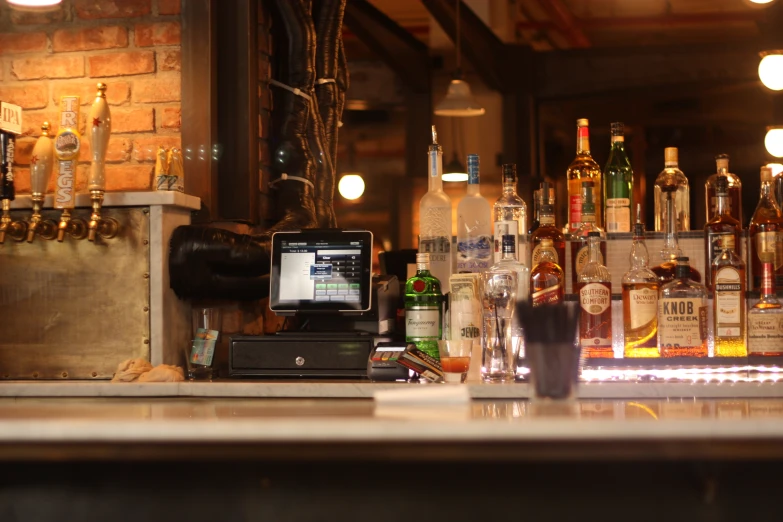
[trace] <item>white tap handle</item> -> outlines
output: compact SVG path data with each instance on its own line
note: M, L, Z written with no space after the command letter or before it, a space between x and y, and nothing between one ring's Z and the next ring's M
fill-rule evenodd
M92 154L90 172L88 180L88 190L105 190L105 161L108 144L111 132L111 116L105 94L106 84L99 83L95 100L91 107L87 124L89 128Z
M31 178L31 191L34 196L43 196L46 192L47 186L52 174L54 163L54 148L53 143L48 131L50 127L48 122L44 122L42 129L42 134L35 144L30 162L31 166L30 172Z

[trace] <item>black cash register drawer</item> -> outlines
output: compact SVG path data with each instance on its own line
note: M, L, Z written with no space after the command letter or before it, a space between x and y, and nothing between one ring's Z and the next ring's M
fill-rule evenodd
M335 336L331 335L289 335L231 337L230 341L229 358L229 375L233 377L246 376L365 377L368 358L373 346L373 337L368 335Z

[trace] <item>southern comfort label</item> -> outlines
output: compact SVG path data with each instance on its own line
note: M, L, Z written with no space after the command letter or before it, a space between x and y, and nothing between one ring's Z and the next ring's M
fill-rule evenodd
M580 317L580 341L583 348L611 348L612 344L611 333L611 283L587 283L579 289L580 306L582 313Z
M741 275L739 271L731 267L723 267L716 273L714 302L716 323L715 328L715 335L719 338L735 338L741 336L742 308L744 304L744 294Z
M702 298L664 298L659 301L659 339L662 350L666 348L684 348L701 347L707 340L707 307L702 305Z

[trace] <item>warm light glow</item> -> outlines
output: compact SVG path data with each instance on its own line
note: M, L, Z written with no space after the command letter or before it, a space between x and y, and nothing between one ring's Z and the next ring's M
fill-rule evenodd
M779 51L769 51L762 54L763 56L759 64L758 72L761 82L768 88L776 91L783 90L783 54Z
M50 7L58 5L62 3L62 0L7 0L10 5L15 6L33 8Z
M466 173L452 172L454 173L444 173L442 176L443 181L448 182L463 182L468 180L468 174Z
M748 0L752 3L757 4L766 4L770 3L775 0Z
M783 164L779 163L768 163L766 166L772 170L772 173L774 177L775 177L783 173Z
M468 83L460 79L452 79L448 88L447 93L443 100L437 104L434 111L435 115L454 117L468 117L479 116L485 114L485 109L475 99Z
M772 156L779 157L783 157L783 128L779 127L770 127L765 137L765 146L767 150Z
M344 174L338 184L338 191L345 199L352 200L358 199L364 193L365 187L365 182L360 174Z

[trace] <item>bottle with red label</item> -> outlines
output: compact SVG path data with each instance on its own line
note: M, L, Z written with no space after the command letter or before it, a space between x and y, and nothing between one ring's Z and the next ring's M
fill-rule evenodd
M405 291L405 329L406 341L414 343L418 349L439 360L438 342L442 335L442 299L441 282L430 273L430 253L416 253L417 273L407 281Z
M596 223L602 223L602 210L603 206L601 194L602 180L602 173L600 167L591 156L589 138L589 123L587 119L578 119L577 124L577 147L576 156L567 169L568 197L568 232L573 233L579 228L582 222L581 214L582 210L582 181L593 181L593 199L596 209Z
M530 288L531 302L533 307L562 303L564 296L564 272L555 259L557 255L552 239L545 238L540 240L538 261L531 272Z
M579 334L580 342L584 356L590 358L613 358L612 335L611 275L603 263L600 248L601 236L600 232L594 231L588 233L588 261L578 276L578 282L575 289L578 296L581 310Z

